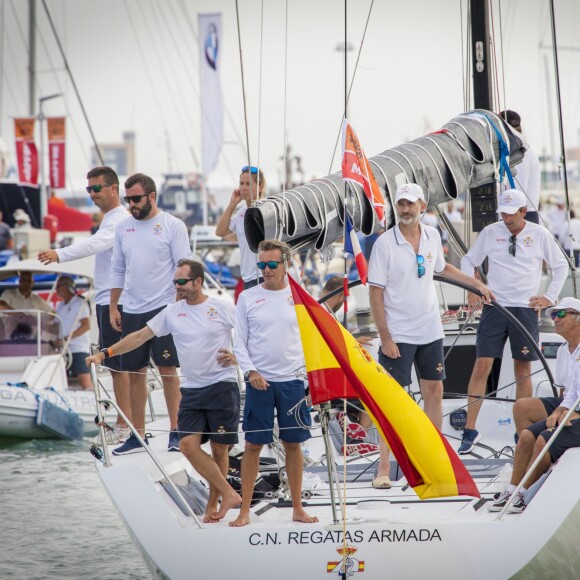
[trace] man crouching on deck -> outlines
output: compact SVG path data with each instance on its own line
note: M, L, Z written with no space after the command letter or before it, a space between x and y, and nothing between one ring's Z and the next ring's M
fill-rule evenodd
M247 525L250 521L250 508L254 487L259 469L259 457L263 445L273 442L274 414L276 410L280 436L286 455L286 467L293 505L293 520L308 523L318 522L318 518L309 516L303 508L301 500L303 465L301 443L310 438L310 432L302 425L310 425L310 417L304 404L299 405L297 413L291 411L305 396L304 382L297 378L296 371L304 366L304 357L292 295L285 275L291 262L291 250L287 244L276 240L260 241L257 266L263 273L264 280L262 284L242 292L238 300L234 338L234 351L245 377L247 385L243 424L245 435L245 449L241 464L242 487L242 504L239 516L229 525L237 527Z
M99 364L107 357L130 352L155 336L172 335L181 365L181 399L178 416L179 445L181 451L200 475L210 483L210 493L204 523L217 522L225 516L228 510L239 505L242 499L228 483L226 477L229 465L228 446L238 442L238 429L240 409L240 396L235 367L236 359L228 349L234 324L235 308L231 303L205 295L203 291L204 271L201 263L188 259L183 259L178 262L173 282L177 289L177 302L170 304L149 321L144 328L125 337L117 343L86 359L88 365L93 362ZM209 438L212 457L200 448ZM221 504L218 511L218 501L221 495Z

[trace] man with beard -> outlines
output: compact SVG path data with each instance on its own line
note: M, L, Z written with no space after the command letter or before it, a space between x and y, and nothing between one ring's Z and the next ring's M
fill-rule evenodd
M128 335L108 349L113 353L127 353L139 347L156 336L172 335L181 361L182 396L178 416L180 449L194 467L210 484L210 492L204 522L211 523L221 520L229 509L241 504L241 498L228 483L226 479L229 464L229 446L238 442L238 427L240 408L240 394L237 382L236 359L230 349L236 308L229 302L205 295L203 291L204 272L202 263L188 259L178 261L173 283L177 290L177 301L164 308L141 329ZM107 352L101 352L88 358L87 363L100 363L106 358ZM209 439L212 455L208 455L200 446ZM218 511L218 501L221 496L221 505Z
M416 184L406 184L398 188L396 195L396 212L400 223L380 236L374 246L369 266L369 295L371 308L381 341L379 352L379 362L401 386L411 385L411 368L415 364L424 403L424 410L435 426L441 429L443 382L445 375L443 349L443 330L440 318L438 299L433 281L434 273L477 288L487 301L493 296L485 285L445 262L440 236L436 229L420 222L426 203L422 188ZM373 482L373 488L389 488L391 484L389 476L389 450L384 441L380 439L380 459L377 474Z
M484 227L475 243L461 261L462 271L472 273L488 258L488 283L496 295L498 303L514 315L525 327L537 343L539 338L538 321L539 311L553 305L562 289L568 273L568 263L549 230L525 219L528 201L524 193L513 188L500 194L498 212L503 220ZM458 454L469 454L481 437L475 427L490 372L495 358L501 358L507 338L509 338L516 382L516 398L532 397L531 362L538 358L530 342L512 322L495 308L485 306L478 326L476 344L476 359L468 387L468 394L471 399L468 407L466 424ZM552 269L552 279L544 295L538 295L544 261ZM469 306L473 309L477 304L477 298L470 293Z
M179 260L191 254L187 230L182 221L158 209L156 202L156 189L154 181L147 175L138 173L125 180L125 201L129 206L131 216L117 225L111 268L110 320L112 327L122 332L123 337L142 328L167 305L175 301L175 290L172 280L173 273ZM150 356L160 369L170 422L169 451L179 451L177 417L180 398L179 383L176 371L178 359L171 334L160 337L153 337L123 358L124 369L130 372L130 399L132 422L140 434L144 435L147 394L146 371ZM125 443L112 451L116 456L144 451L136 437L132 435ZM123 309L122 314L117 307L123 293Z
M127 211L121 204L119 194L119 180L115 171L107 166L99 166L90 170L87 175L88 184L86 189L93 202L104 214L101 225L97 231L88 238L64 248L44 250L38 253L38 260L46 265L53 263L63 263L95 255L94 282L97 325L99 329L99 344L101 348L121 340L121 333L111 326L109 310L110 296L110 269L116 225L128 217ZM129 374L123 370L121 356L109 357L104 364L111 371L115 400L125 415L131 420L131 413L129 393ZM131 434L123 418L119 415L115 424L109 434L111 444L123 443ZM118 308L121 312L122 307L119 303Z

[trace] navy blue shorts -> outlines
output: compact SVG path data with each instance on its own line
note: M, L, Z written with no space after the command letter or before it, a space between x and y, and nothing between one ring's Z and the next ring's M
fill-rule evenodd
M123 370L134 371L148 366L150 356L158 367L178 367L179 363L176 349L171 335L167 335L162 337L155 336L139 347L130 352L123 355ZM159 313L165 306L146 313L129 313L123 312L122 317L122 333L124 337L145 327L147 322Z
M102 305L96 304L96 315L99 332L99 350L109 347L120 341L122 337L121 333L113 328L110 323L110 312L109 305ZM113 370L119 371L123 371L123 359L124 355L117 355L105 359L101 364ZM118 310L122 315L122 305L119 305Z
M538 356L529 341L518 327L498 309L488 305L484 305L477 332L476 347L476 357L502 358L505 341L509 338L513 360L531 361L538 360ZM519 320L537 343L539 339L538 320L538 314L533 308L517 307L508 307L507 310Z
M420 345L404 343L397 343L398 348L401 356L398 358L390 358L383 354L381 348L379 348L379 362L396 381L402 386L407 386L411 384L411 371L414 364L419 379L430 380L442 380L446 379L444 364L443 340L440 339L425 345Z
M571 425L563 428L551 446L549 450L552 462L557 461L567 449L575 447L580 447L580 418L572 421ZM550 440L555 429L546 429L546 420L532 424L526 428L532 432L536 439L541 435L546 442Z
M87 352L76 352L72 354L72 362L68 372L71 376L77 376L80 374L86 374L90 373L90 369L86 365L85 360L91 354Z
M248 384L246 388L246 398L244 410L243 425L246 440L256 445L267 444L273 442L274 414L275 409L277 415L280 439L289 443L303 442L311 437L309 430L302 425L311 426L311 420L305 400L289 414L288 411L297 405L305 396L305 388L303 380L296 380L276 382L269 381L270 386L265 390L257 390Z
M198 388L181 388L181 398L178 415L178 428L180 440L194 433L203 433L201 440L202 444L209 440L222 444L238 444L238 434L240 411L240 391L237 383L229 381L221 381L206 387Z
M554 410L556 410L561 404L564 398L558 397L541 397L540 399L545 409L548 416L552 414Z
M244 288L242 289L246 290L248 289L256 286L264 281L262 277L259 277L252 280L243 282Z

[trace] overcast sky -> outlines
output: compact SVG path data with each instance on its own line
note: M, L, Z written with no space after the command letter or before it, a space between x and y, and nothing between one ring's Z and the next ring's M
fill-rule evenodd
M240 167L247 162L235 0L47 0L98 142L119 142L123 131L135 130L137 141L137 170L156 176L167 170L196 170L201 148L197 32L197 12L223 13L222 80L226 110L224 151L210 184L235 184ZM307 178L328 174L344 105L343 55L336 48L344 39L344 2L336 0L239 0L251 160L262 165L274 191L280 179L285 129L294 154L300 155ZM464 109L464 63L467 0L375 0L349 105L349 115L368 157L439 127ZM505 82L506 106L520 112L530 143L540 153L558 145L548 0L506 0L493 3L502 109ZM90 137L60 57L41 2L37 6L37 96L63 91L65 97L45 104L48 115L68 115L68 175L74 181L82 180L90 164ZM27 58L27 1L0 0L2 32L0 103L0 132L10 153L14 151L12 117L28 115ZM566 145L578 146L580 130L580 1L555 0ZM349 0L348 38L354 49L349 55L348 71L352 75L371 1ZM339 169L336 156L332 170Z

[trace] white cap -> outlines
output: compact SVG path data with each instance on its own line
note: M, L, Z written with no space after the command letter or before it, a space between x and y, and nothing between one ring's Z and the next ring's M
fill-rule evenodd
M13 214L13 218L16 222L20 221L24 221L28 223L30 223L30 218L26 211L20 208L16 209Z
M572 310L580 313L580 300L572 297L566 297L561 300L555 305L546 309L546 313L549 317L554 311L565 310Z
M399 187L396 192L396 197L395 202L397 202L401 199L407 200L413 203L419 200L425 202L425 199L422 188L419 185L412 183L408 184L405 184Z
M499 199L499 206L496 213L504 213L512 215L516 213L520 208L527 207L527 200L524 193L516 189L510 189L500 193Z

